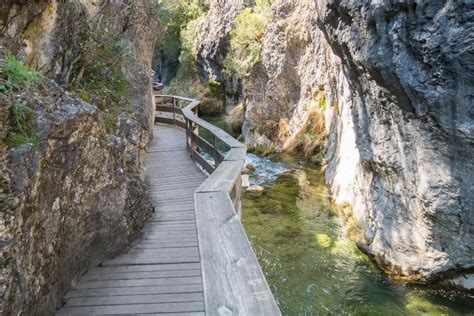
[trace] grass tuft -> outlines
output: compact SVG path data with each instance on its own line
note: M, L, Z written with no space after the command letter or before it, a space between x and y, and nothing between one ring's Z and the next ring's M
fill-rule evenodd
M39 133L34 130L31 123L33 112L25 103L14 103L10 110L10 113L12 121L12 128L7 136L6 143L12 147L16 147L25 144L30 143L34 145L37 150L40 144L40 137Z
M5 92L13 89L18 90L25 88L31 88L34 83L40 80L40 75L36 72L32 70L21 62L10 52L8 52L5 59L0 62L0 77L5 79L0 82L0 92Z

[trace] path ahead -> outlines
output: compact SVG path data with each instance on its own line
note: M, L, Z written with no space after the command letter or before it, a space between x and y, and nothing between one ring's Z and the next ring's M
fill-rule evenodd
M105 261L102 267L92 268L66 296L67 302L57 315L127 314L159 313L160 316L170 313L175 316L182 314L189 315L204 315L204 299L195 215L193 193L206 178L189 157L186 147L185 132L181 129L155 124L153 141L149 148L146 159L148 183L156 212L146 226L142 237L125 253L113 259Z

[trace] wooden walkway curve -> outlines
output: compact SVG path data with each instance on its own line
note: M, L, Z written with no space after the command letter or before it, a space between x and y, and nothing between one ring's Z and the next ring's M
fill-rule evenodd
M134 243L127 252L103 263L102 267L96 267L89 271L66 297L66 305L60 310L59 315L126 314L142 314L153 313L177 315L184 313L188 315L204 315L204 300L194 207L193 193L206 178L189 157L186 148L184 131L168 126L156 125L154 131L155 137L150 146L146 158L148 182L153 204L157 211L146 225L142 237Z
M241 170L245 159L246 147L225 132L201 119L197 115L199 101L183 97L156 95L157 100L155 122L154 133L154 138L149 147L146 158L148 187L156 212L144 228L142 236L121 255L103 262L101 266L92 268L65 297L65 304L56 315L152 314L163 315L281 315L240 221ZM211 139L205 139L198 133L201 128L211 134ZM197 165L210 174L207 178ZM225 152L221 151L222 144L227 148Z

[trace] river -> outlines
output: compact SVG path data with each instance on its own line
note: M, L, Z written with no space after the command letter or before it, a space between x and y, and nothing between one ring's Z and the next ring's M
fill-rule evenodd
M474 296L463 291L447 290L433 286L411 285L392 280L383 274L357 246L345 236L341 217L332 203L328 190L324 183L324 175L318 166L288 155L276 154L265 158L249 153L246 159L255 165L256 169L250 179L252 183L261 185L266 190L261 194L248 192L243 193L242 200L243 224L253 248L283 315L453 315L474 314ZM217 119L211 119L212 123L228 130L226 126Z

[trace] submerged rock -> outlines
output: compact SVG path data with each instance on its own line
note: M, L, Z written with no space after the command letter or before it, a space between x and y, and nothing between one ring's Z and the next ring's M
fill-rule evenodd
M262 186L258 185L252 185L245 190L248 192L253 192L259 194L263 192L264 190L264 188Z
M248 162L245 166L245 168L251 172L255 171L256 169L256 165L254 163L250 162Z
M249 188L250 186L250 182L249 175L242 175L241 178L242 184L242 188Z
M415 314L426 315L447 315L451 314L450 309L444 306L438 305L433 304L427 299L419 295L415 292L411 292L408 296L408 302L405 306L408 311Z
M328 248L331 246L332 242L331 238L326 234L318 233L315 234L315 239L319 246L323 247L324 248Z

